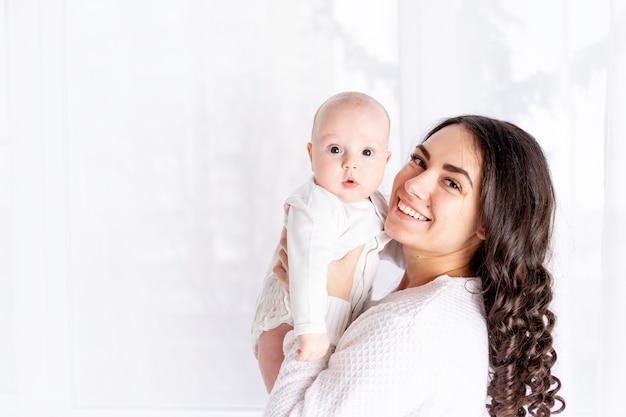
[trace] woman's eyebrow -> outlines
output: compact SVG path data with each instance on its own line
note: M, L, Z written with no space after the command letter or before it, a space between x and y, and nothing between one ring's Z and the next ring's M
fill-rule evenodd
M473 189L473 183L467 171L459 167L449 164L445 164L444 163L443 168L448 171L461 174L465 176L468 180ZM427 160L430 160L431 156L429 152L423 144L421 144L416 147L424 154L424 155Z
M471 186L473 187L473 183L467 171L459 167L449 164L445 164L444 163L443 168L448 171L461 174L465 176L468 180Z
M430 154L428 150L427 150L423 144L421 144L416 147L419 149L420 149L428 161L429 160L430 160L431 155Z

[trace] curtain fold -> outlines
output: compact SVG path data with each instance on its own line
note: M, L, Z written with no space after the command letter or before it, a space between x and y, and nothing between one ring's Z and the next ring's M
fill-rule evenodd
M602 309L598 318L600 333L599 373L597 391L600 416L620 416L625 415L622 398L626 385L623 381L626 373L626 332L624 326L626 319L626 304L624 300L626 289L623 260L626 253L626 195L623 182L624 172L623 165L626 154L626 120L624 116L626 107L626 1L615 0L611 2L611 16L609 36L609 55L607 85L606 131L604 141L605 156L604 165L604 199L602 249L602 272L600 284L602 288Z

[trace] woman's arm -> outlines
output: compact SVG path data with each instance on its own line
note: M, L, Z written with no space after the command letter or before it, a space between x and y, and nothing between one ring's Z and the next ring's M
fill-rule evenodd
M394 294L366 311L348 328L334 351L318 361L304 363L293 360L296 343L292 332L286 335L284 344L285 358L265 411L264 417L325 417L330 416L389 417L420 416L429 417L486 416L486 391L489 367L486 330L479 297L469 293L462 283L449 281L440 287L432 286L428 290L411 289Z
M298 343L293 331L286 335L284 343L285 358L278 378L270 396L264 416L268 417L291 416L310 416L321 417L341 415L340 409L345 408L346 415L373 416L388 415L390 401L396 407L406 407L400 404L401 390L395 391L389 398L382 398L380 386L392 387L400 382L398 378L410 378L411 372L407 372L409 360L415 351L409 350L409 358L394 352L394 347L414 344L406 340L399 344L376 332L394 333L393 329L378 324L378 319L364 323L376 323L373 329L363 325L351 333L348 341L335 352L331 349L323 359L311 362L300 362L295 360ZM328 281L329 309L335 308L339 317L343 314L346 325L350 312L349 296L355 269L363 247L359 247L348 253L342 260L333 262L329 267ZM281 237L282 249L274 271L281 282L288 286L288 261L285 250L286 240L283 233ZM401 337L413 337L410 331L396 334ZM383 318L386 313L373 313ZM381 404L372 408L372 402ZM409 382L407 386L416 386Z
M418 371L415 363L416 340L410 327L394 321L383 311L368 311L351 326L342 338L335 352L315 362L299 362L293 359L297 345L293 332L286 334L284 345L285 357L277 381L271 393L265 412L264 417L298 417L357 416L361 417L398 416L408 415L427 393L418 379L433 372L425 370Z

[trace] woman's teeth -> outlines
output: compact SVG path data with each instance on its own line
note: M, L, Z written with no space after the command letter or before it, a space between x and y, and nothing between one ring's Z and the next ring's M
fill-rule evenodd
M418 220L425 221L429 220L428 218L418 213L400 201L398 204L398 207L400 211Z

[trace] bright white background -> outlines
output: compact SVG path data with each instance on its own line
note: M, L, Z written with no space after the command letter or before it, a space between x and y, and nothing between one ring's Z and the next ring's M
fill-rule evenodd
M624 333L626 285L620 261L626 252L624 165L626 158L626 6L624 0L474 0L12 0L2 0L0 6L0 417L258 417L266 398L249 344L249 325L255 298L279 233L283 198L310 174L305 149L315 108L327 97L341 90L359 90L377 97L392 115L392 158L383 187L384 193L417 139L440 118L465 112L486 114L516 122L537 137L549 157L559 201L555 253L552 263L556 284L558 374L568 405L566 417L624 416Z

